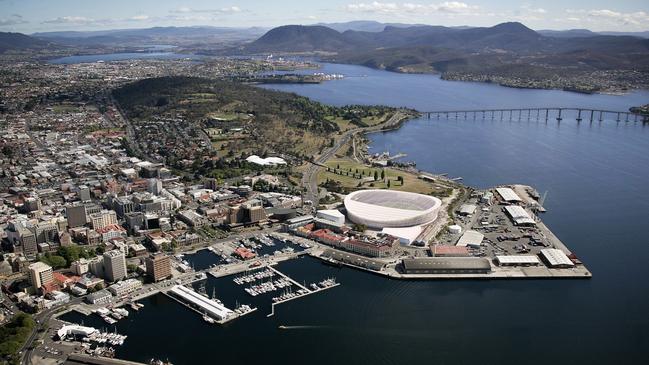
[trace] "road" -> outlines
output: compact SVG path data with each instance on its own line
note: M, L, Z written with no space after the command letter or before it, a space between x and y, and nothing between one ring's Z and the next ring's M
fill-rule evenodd
M397 111L389 120L371 127L353 129L343 133L333 146L323 152L318 158L313 161L310 161L310 164L303 174L301 185L307 190L304 194L304 201L308 200L312 202L313 206L317 207L319 200L317 177L319 171L329 159L331 159L338 150L349 141L352 136L359 133L368 133L391 127L396 125L407 116L406 114L401 111Z
M32 362L32 357L34 349L30 349L30 347L35 340L39 337L40 332L38 330L41 328L47 328L49 325L50 319L54 314L71 306L82 302L85 297L79 297L75 298L71 298L69 302L64 306L45 310L34 315L33 318L37 323L28 339L24 344L21 350L22 357L21 364L30 365Z

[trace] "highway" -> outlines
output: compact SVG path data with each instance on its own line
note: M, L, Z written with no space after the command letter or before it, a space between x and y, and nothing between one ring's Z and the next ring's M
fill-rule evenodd
M352 136L358 133L368 133L395 126L407 116L403 111L397 111L389 120L371 127L353 129L343 133L333 146L326 150L316 159L310 162L310 166L304 171L302 179L302 186L307 188L304 194L304 201L308 200L312 202L313 206L317 207L319 201L319 197L317 181L317 176L320 169L327 161L333 157L336 152L352 138Z

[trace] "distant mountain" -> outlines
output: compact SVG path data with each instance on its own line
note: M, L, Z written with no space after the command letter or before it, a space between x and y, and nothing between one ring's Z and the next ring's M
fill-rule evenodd
M545 36L559 38L570 38L587 37L598 36L599 34L591 31L587 29L571 29L569 30L537 30L537 34L538 33Z
M631 36L643 38L649 38L649 31L639 32L622 32L610 31L606 31L604 32L600 32L598 33L602 35L623 36Z
M37 48L46 46L49 43L29 36L21 33L14 33L0 32L0 54L9 50L17 50L24 49Z
M301 52L324 51L334 52L344 48L349 48L354 43L349 40L341 33L333 29L323 26L286 25L272 29L255 41L245 46L245 51L255 53L282 51L287 52Z
M405 27L386 25L382 31L378 32L348 30L341 33L333 29L323 26L307 26L291 25L274 28L257 40L244 48L247 52L300 52L321 51L338 52L350 50L366 50L376 48L435 45L437 47L465 49L469 50L498 49L517 51L522 49L529 50L536 48L543 37L539 34L519 23L505 23L489 28L453 28L438 26L415 26Z
M405 28L415 26L418 24L390 23L384 23L373 21L359 20L361 21L355 21L336 23L319 23L314 25L325 26L335 30L342 33L349 30L355 31L372 32L380 32L384 30L386 26L396 27L401 28Z
M307 26L291 25L274 28L258 39L242 48L245 53L284 52L304 52L323 51L341 53L366 53L375 49L419 47L423 46L441 49L452 49L470 52L511 52L519 54L535 54L547 52L568 52L582 50L601 52L647 52L648 42L637 37L621 36L609 36L594 34L587 38L584 31L578 29L569 33L578 35L570 37L564 34L552 36L543 35L517 22L507 22L492 27L456 28L437 26L421 26L399 27L387 25L381 32L347 30L342 33L324 26Z

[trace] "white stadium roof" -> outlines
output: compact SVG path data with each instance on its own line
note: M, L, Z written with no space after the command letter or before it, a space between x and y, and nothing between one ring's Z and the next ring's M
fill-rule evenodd
M348 217L352 222L366 225L373 228L398 227L406 227L426 224L436 219L442 202L437 198L427 195L391 190L370 189L372 190L360 190L349 194L345 197L344 202Z
M508 202L519 202L523 200L510 188L506 188L500 187L502 188L495 188L498 193L503 199L504 200Z

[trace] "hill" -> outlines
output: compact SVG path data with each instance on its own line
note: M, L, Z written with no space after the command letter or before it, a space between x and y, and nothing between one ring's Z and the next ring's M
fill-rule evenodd
M360 106L338 107L327 106L294 94L274 91L230 81L190 77L162 77L137 81L114 90L113 94L132 126L130 145L131 151L139 151L142 156L163 162L182 170L184 162L216 157L230 160L253 154L262 156L268 154L281 155L299 159L313 156L332 143L340 131L354 124L359 125L373 117L384 118L393 108ZM202 132L208 129L219 130L211 136L211 145L205 146L205 141L210 139Z
M285 25L272 29L255 41L250 44L245 46L245 51L250 53L273 52L279 51L286 52L306 52L321 51L334 52L343 48L348 48L353 44L344 35L328 27L319 26Z
M583 30L560 32L537 32L518 22L509 22L490 27L466 27L454 28L438 26L418 26L404 27L387 25L381 32L349 30L341 32L321 26L292 26L275 28L242 50L249 53L278 52L303 52L326 51L331 53L323 58L327 61L358 64L399 72L437 72L447 79L495 82L508 86L542 88L563 88L588 92L605 90L610 91L620 91L629 88L642 88L649 85L649 40L638 37L601 35Z
M29 36L21 33L0 32L0 53L2 53L11 50L18 50L25 49L38 48L47 46L48 42L43 41Z

